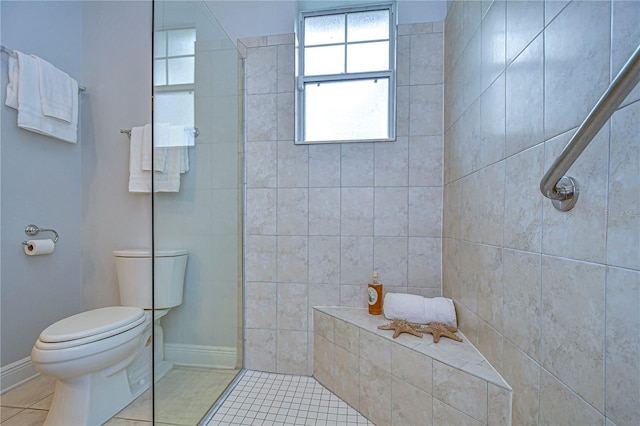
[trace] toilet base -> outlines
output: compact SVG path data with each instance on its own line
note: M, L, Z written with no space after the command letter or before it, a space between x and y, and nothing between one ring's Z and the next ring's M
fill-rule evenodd
M121 368L118 372L103 377L104 372L98 372L73 379L57 380L52 403L44 425L66 426L73 425L85 425L90 426L103 424L143 392L134 393L130 391L126 370ZM75 407L70 411L68 407ZM87 392L88 388L92 392Z

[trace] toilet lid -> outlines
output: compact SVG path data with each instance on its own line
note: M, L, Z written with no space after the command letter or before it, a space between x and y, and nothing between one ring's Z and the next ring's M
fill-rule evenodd
M46 343L52 343L69 342L82 340L82 343L86 343L115 335L131 329L144 321L144 312L141 308L135 307L115 306L113 307L99 308L68 317L53 324L45 329L40 335L39 340Z

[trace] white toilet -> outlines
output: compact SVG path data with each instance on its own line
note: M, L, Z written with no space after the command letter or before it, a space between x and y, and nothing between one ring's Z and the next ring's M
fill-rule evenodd
M188 253L183 250L155 251L155 282L152 294L152 258L150 250L121 250L114 253L121 301L122 305L91 310L63 319L46 328L40 335L31 353L31 358L35 369L42 374L57 379L54 394L45 425L99 425L105 422L151 386L152 353L155 349L156 381L173 366L163 359L163 334L159 322L169 309L182 303L184 282ZM153 319L151 308L155 307ZM154 342L152 346L152 329Z

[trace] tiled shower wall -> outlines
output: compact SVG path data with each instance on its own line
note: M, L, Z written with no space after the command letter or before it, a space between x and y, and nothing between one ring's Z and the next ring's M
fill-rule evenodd
M435 296L441 293L442 175L443 143L443 26L442 22L398 26L397 142L306 145L294 145L294 35L243 39L241 49L246 51L246 229L245 368L265 371L296 374L312 374L313 332L311 313L313 305L366 307L366 285L373 270L377 270L386 290Z
M640 1L561 1L499 2L451 1L445 26L445 137L443 239L443 294L455 299L462 329L513 388L513 424L605 424L635 424L640 416L640 314L640 101L638 87L606 124L568 173L580 183L579 203L568 213L557 212L538 190L540 179L614 76L640 42Z

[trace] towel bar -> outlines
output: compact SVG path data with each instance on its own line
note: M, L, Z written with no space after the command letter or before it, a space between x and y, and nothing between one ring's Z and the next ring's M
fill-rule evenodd
M129 137L131 137L131 129L120 129L120 133L122 134L126 134ZM199 129L196 127L193 128L194 137L198 137L200 133Z
M17 57L17 53L14 51L2 45L0 45L0 50L1 52L13 57ZM86 87L84 86L79 85L77 89L81 92L86 91Z

